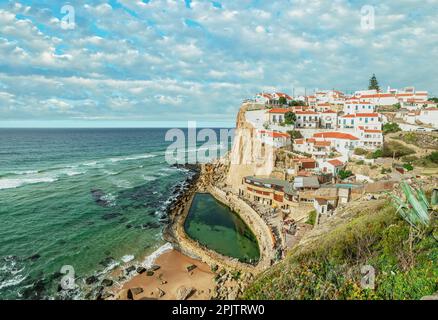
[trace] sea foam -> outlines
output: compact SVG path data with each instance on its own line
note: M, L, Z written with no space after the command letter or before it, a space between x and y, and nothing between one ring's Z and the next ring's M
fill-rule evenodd
M158 257L168 251L172 250L173 248L172 244L170 243L166 243L151 254L145 258L146 259L142 262L142 266L146 268L148 268L152 267L152 266Z

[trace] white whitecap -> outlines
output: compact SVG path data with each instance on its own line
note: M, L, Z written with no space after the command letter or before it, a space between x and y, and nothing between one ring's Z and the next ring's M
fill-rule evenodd
M172 244L170 243L166 243L151 254L147 257L145 259L142 263L142 266L146 268L150 268L153 265L157 258L166 252L172 250L173 248Z
M126 255L122 257L121 260L125 263L127 263L133 260L134 260L135 256L134 258L134 255Z

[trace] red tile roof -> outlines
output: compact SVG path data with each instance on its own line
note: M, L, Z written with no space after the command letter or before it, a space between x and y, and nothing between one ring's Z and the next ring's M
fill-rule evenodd
M316 162L316 160L311 158L297 158L293 159L294 161L304 163L312 163Z
M284 97L288 100L292 100L292 98L287 94L279 92L275 93L275 94L280 97Z
M350 134L338 132L324 132L322 133L315 133L313 136L316 138L326 138L350 140L358 140L360 139Z
M265 134L274 138L284 137L285 138L289 138L290 136L290 135L286 133L277 132L262 130L261 129L260 133Z
M279 113L283 114L288 112L291 111L289 108L273 108L269 110L268 113Z
M326 146L330 146L331 144L331 142L329 141L317 141L313 144L316 146L320 146L321 147Z
M337 159L332 159L334 160L328 160L328 164L329 163L336 167L343 166L344 164L344 163Z
M356 117L377 117L380 115L377 113L356 113Z

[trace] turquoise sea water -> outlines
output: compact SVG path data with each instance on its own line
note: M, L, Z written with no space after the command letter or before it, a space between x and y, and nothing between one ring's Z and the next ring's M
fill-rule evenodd
M20 298L28 299L57 298L61 267L68 264L74 267L76 277L86 277L104 270L133 257L141 257L155 250L164 244L161 237L166 206L174 195L175 186L184 182L190 172L172 167L165 161L164 152L170 142L165 142L166 129L0 129L0 299Z
M233 212L226 206L219 202L209 194L200 193L195 195L187 218L185 224L185 229L188 235L202 244L224 255L236 258L243 262L254 263L258 261L260 256L257 240L255 236L239 216Z

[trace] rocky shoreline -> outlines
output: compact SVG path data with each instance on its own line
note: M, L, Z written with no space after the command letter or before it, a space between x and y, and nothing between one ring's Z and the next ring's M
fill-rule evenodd
M159 222L165 223L162 236L165 241L172 244L173 248L188 258L205 263L208 267L210 272L214 274L215 289L205 291L203 297L211 299L235 299L239 297L247 285L253 280L255 275L267 269L272 264L272 239L269 229L260 217L248 206L242 201L215 186L213 182L225 176L223 164L218 162L204 165L174 165L174 167L190 172L184 182L174 187L173 195L168 201ZM184 229L184 223L190 209L193 198L197 192L207 192L211 194L218 200L228 206L240 216L256 235L260 251L260 261L255 265L241 262L237 259L225 256L209 249L188 237ZM118 267L116 271L112 273L112 278L108 277L100 280L94 275L85 280L86 284L94 287L87 294L86 299L132 299L145 293L140 288L122 289L124 285L135 277L152 277L161 266L156 264L146 268L140 262L122 267ZM155 295L150 294L156 299L160 299L165 295L157 286ZM194 286L196 286L196 278L193 278Z

